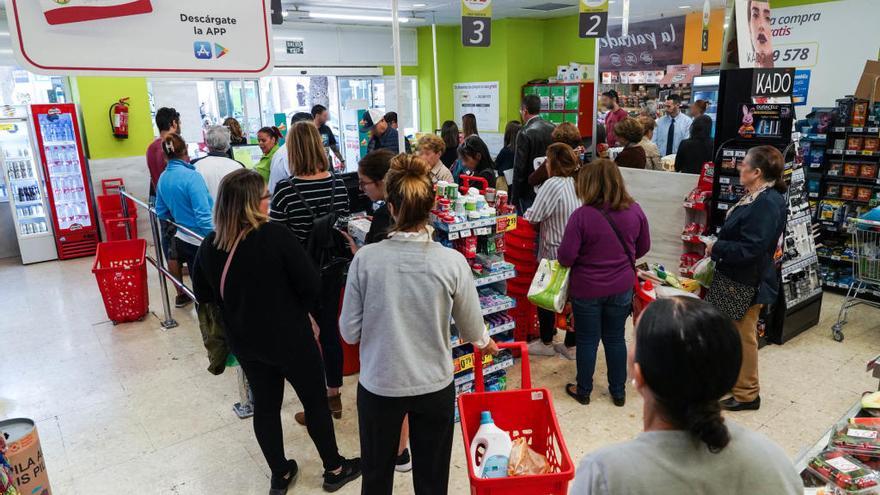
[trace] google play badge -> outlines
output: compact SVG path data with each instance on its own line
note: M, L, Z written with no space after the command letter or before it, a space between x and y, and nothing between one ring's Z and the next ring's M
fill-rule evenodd
M215 49L216 57L217 59L221 58L229 53L229 49L226 48L219 44L215 44Z

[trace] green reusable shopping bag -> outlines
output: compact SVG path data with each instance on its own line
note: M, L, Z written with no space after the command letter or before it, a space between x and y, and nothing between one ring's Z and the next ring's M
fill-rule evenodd
M558 313L562 312L568 297L569 280L570 268L561 266L557 260L542 259L530 287L528 294L529 301L539 307Z

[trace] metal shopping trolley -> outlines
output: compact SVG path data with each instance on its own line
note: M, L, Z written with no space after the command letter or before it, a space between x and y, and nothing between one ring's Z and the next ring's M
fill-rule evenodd
M880 303L860 298L861 294L871 293L876 294L875 290L880 287L880 222L858 219L852 219L848 225L853 237L853 249L854 253L853 266L853 280L847 292L846 298L840 310L837 322L832 326L832 334L835 341L840 342L844 339L843 327L847 322L847 314L849 309L860 304L865 304L880 309Z

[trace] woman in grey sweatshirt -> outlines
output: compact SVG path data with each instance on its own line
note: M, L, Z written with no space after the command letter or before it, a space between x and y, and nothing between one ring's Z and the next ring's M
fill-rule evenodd
M350 344L360 343L361 368L358 395L358 409L362 454L363 494L392 494L394 469L402 421L405 415L409 415L412 455L418 461L413 468L415 494L446 494L454 429L454 375L451 345L450 317L454 318L462 340L472 343L486 353L497 354L498 349L486 330L472 273L463 255L432 241L428 226L429 216L434 203L434 194L427 162L413 156L399 155L393 159L385 181L388 207L397 224L387 240L360 248L350 266L340 322L341 337Z

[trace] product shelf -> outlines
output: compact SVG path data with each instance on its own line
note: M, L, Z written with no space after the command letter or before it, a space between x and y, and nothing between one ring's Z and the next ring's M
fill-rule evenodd
M511 368L514 364L514 359L511 354L504 358L501 361L495 362L491 365L483 368L483 374L486 376L501 370ZM474 381L474 373L471 371L460 375L455 378L455 385L460 386Z
M515 322L510 322L503 325L492 327L488 329L490 336L494 336L511 330L515 329ZM453 343L453 348L459 347L466 344L459 339Z
M812 254L805 258L791 262L785 264L782 269L782 275L785 276L803 269L809 266L814 263L818 263L818 257L816 254Z
M821 259L839 262L851 263L855 261L853 258L845 256L827 255L818 255L818 258Z
M833 132L838 133L868 134L880 134L880 127L870 126L872 127L836 127L832 128Z
M830 155L841 156L854 156L871 157L875 157L880 156L880 152L876 151L864 151L837 149L829 149L825 152Z
M683 207L687 209L691 209L701 211L706 211L707 207L706 203L702 202L684 202Z
M503 303L485 307L481 307L481 312L484 317L493 314L515 308L516 306L516 302L514 298L507 297L507 301Z
M475 278L476 287L480 287L488 285L515 278L517 274L515 269L503 270L505 271L500 272L477 278Z
M704 243L700 238L700 236L696 235L682 235L681 238L684 242L692 244L704 244Z

